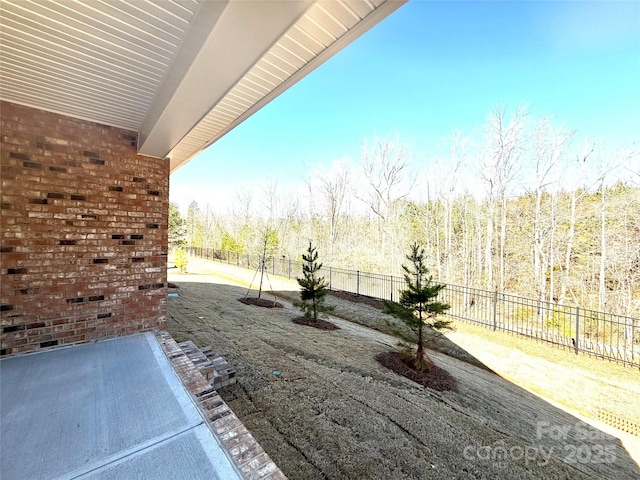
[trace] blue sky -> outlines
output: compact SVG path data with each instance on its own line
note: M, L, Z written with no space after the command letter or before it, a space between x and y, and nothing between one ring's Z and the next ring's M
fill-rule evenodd
M500 104L511 110L521 103L529 105L532 116L553 116L556 123L576 132L575 142L588 137L609 148L640 145L640 2L614 0L585 2L571 1L410 1L171 176L170 198L184 207L194 199L201 206L233 197L236 190L258 188L275 179L284 187L302 184L309 168L346 157L359 161L362 142L377 137L396 136L407 144L417 165L428 163L439 142L456 128L471 137L477 136L491 109Z

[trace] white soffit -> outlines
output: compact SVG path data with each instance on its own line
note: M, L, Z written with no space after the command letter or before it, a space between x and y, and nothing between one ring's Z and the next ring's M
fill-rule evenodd
M0 5L0 99L96 122L138 131L173 61L189 30L200 2L193 0L135 1L129 2L107 0L77 1L63 0L1 0Z
M264 53L255 63L226 93L172 150L170 156L172 173L207 147L279 95L336 53L405 3L405 0L330 0L314 2L295 23L290 26Z
M168 88L163 88L156 99L152 110L141 128L139 145L140 153L153 156L167 155L189 132L261 58L264 54L305 12L314 0L290 1L245 1L229 1L211 29L201 29L206 35L193 59L178 58L173 71L181 70ZM211 16L209 10L213 2L203 2L200 11L202 19Z
M0 0L0 99L95 122L137 131L139 135L139 153L155 157L169 157L174 171L402 5L404 0L50 0Z

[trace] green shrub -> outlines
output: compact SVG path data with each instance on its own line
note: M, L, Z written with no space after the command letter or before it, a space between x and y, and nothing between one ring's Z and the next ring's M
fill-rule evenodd
M188 259L186 251L182 248L179 248L176 250L174 263L181 273L186 273L186 269L188 264Z

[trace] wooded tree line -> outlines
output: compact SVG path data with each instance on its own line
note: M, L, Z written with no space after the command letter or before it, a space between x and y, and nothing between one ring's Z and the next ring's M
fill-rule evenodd
M325 266L399 275L406 250L414 243L424 246L432 273L438 281L509 293L557 303L573 305L637 317L640 313L640 155L630 147L608 152L594 141L576 141L575 133L558 126L549 118L534 119L523 106L511 112L496 107L476 136L479 140L454 132L428 160L416 159L398 138L377 138L363 144L359 163L346 159L333 162L330 167L309 170L304 194L287 192L271 179L261 191L240 191L232 208L222 213L212 205L201 206L193 201L182 216L174 203L170 210L170 244L220 249L241 253L262 254L266 242L268 255L299 260L310 240L316 245Z

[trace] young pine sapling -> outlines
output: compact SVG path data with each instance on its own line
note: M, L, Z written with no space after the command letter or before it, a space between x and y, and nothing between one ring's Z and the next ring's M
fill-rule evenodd
M450 321L436 318L451 306L436 300L440 291L446 287L433 281L433 277L428 274L428 270L425 264L425 251L414 243L411 247L411 253L406 256L410 266L402 265L407 288L400 292L399 302L385 301L385 312L395 316L404 321L417 335L417 348L415 353L411 350L403 352L404 360L412 367L420 371L429 371L434 364L425 353L424 342L424 328L426 327L438 332L444 329L450 329Z
M302 254L303 262L303 278L296 278L301 288L301 301L298 305L304 313L305 317L313 321L317 321L320 313L334 310L334 307L324 305L325 297L328 292L326 283L323 277L318 277L318 272L322 267L322 263L318 263L318 253L310 241L306 254Z

